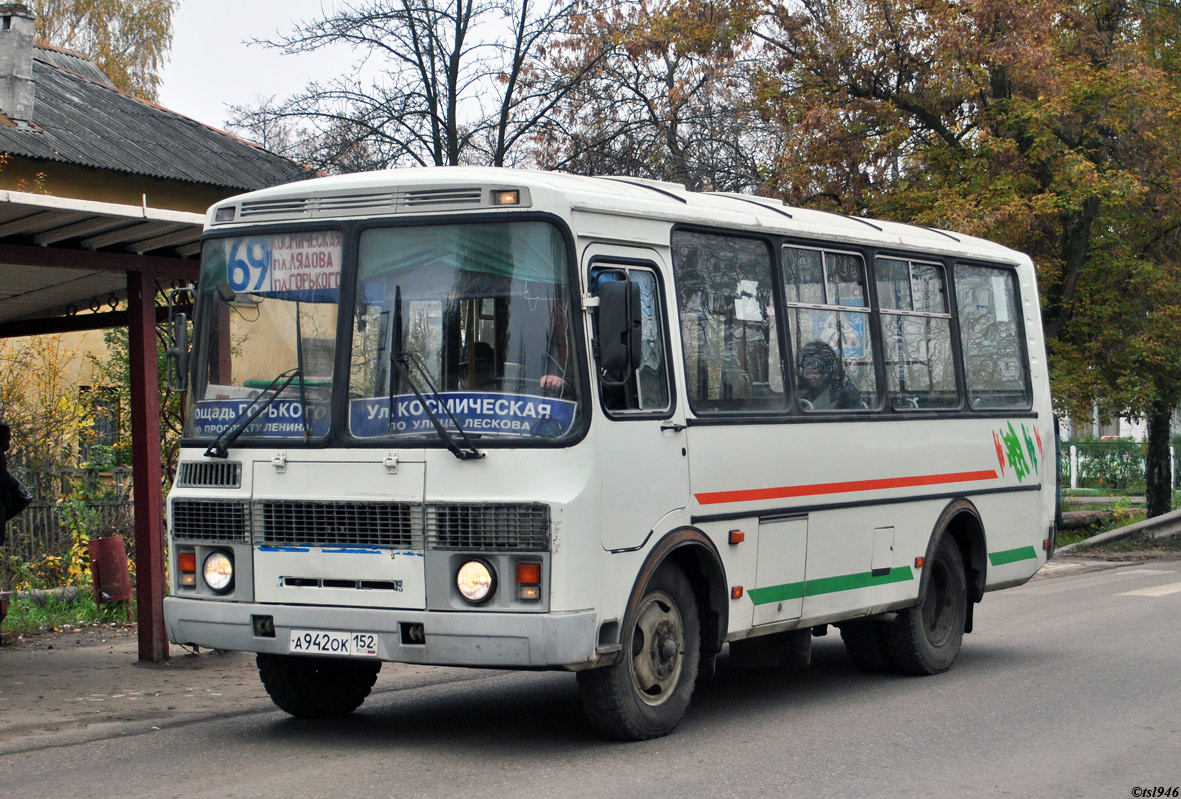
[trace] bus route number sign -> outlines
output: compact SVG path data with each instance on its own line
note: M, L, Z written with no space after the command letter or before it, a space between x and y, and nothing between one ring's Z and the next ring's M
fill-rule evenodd
M342 243L341 234L337 230L232 239L228 244L227 281L234 292L271 295L333 291L338 290L341 267Z
M268 240L261 238L237 239L231 244L227 268L228 272L227 276L230 287L236 293L250 292L255 293L265 293L270 291L271 261L271 251Z

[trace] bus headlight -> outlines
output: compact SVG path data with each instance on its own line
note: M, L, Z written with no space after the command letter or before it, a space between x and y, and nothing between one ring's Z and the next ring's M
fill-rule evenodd
M457 588L464 599L473 604L479 604L484 602L492 596L496 588L496 577L495 572L491 565L484 560L474 559L466 562L458 569L456 580Z
M206 584L209 588L218 593L224 593L230 590L233 584L233 562L229 554L223 551L214 551L205 558L203 566L203 577Z

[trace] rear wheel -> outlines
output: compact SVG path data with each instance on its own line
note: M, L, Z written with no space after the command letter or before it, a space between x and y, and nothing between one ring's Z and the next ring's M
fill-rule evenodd
M951 666L959 652L966 622L968 602L965 569L959 548L950 536L943 535L928 566L929 572L927 584L919 605L899 613L897 622L881 627L889 659L900 672L922 675L941 673Z
M359 707L370 692L381 666L380 661L319 658L266 654L258 654L256 660L262 683L275 704L291 715L304 718L324 718L348 714Z
M686 711L693 692L700 659L700 625L692 589L682 570L666 564L651 579L635 609L629 614L621 640L623 650L621 658L614 665L577 673L580 692L588 719L597 730L610 737L626 740L643 740L667 735L677 726Z

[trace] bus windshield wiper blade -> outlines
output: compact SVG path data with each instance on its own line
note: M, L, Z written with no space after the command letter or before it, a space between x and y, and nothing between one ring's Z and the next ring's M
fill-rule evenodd
M242 433L291 383L296 377L300 377L302 383L302 371L298 368L279 373L251 404L242 409L232 423L222 432L211 446L203 453L207 457L224 458L228 457L228 447L232 445ZM273 392L269 397L265 397L267 392Z
M452 412L446 407L422 362L403 349L401 338L402 306L401 287L396 285L392 324L390 335L389 416L391 427L394 421L394 400L395 384L392 371L395 367L402 375L420 403L441 440L450 452L462 460L483 458L485 454L478 450ZM411 372L412 367L417 368L422 376L437 405L445 410L467 447L460 447L427 402Z
M395 363L431 421L435 429L449 451L462 460L483 458L485 455L474 444L462 426L440 396L423 364L411 354L396 350L394 359ZM427 401L411 373L411 368L417 368L437 406L445 411L464 443L464 448L458 445L451 434ZM393 409L391 403L391 419Z

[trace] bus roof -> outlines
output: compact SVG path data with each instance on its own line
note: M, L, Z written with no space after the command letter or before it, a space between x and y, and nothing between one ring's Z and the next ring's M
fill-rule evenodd
M1027 256L990 241L950 231L789 206L776 199L732 193L690 191L680 184L621 176L588 177L556 172L487 167L433 167L386 170L320 178L287 184L232 197L210 208L206 229L226 228L241 224L443 213L498 209L491 199L492 192L521 189L522 202L510 209L561 209L736 229L863 245L912 249L1014 263L1029 263Z

